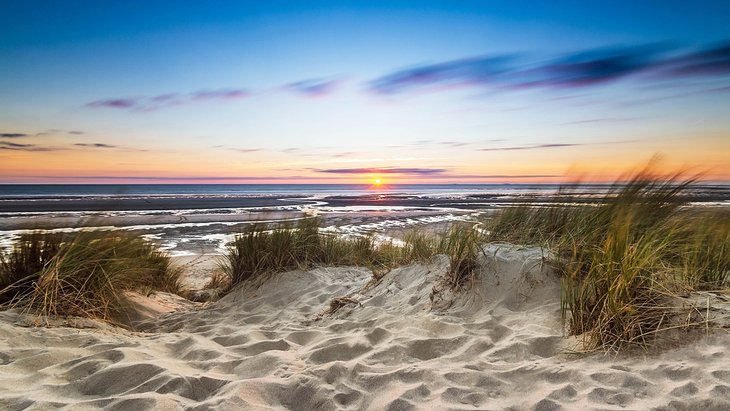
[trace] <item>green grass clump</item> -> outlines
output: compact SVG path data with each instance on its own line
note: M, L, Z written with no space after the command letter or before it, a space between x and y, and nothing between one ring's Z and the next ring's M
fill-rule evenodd
M477 267L477 260L479 247L481 240L481 235L470 227L457 225L441 235L438 242L437 253L448 255L450 262L450 266L448 274L446 278L448 285L455 289L463 287L468 281L472 279L474 271Z
M2 258L3 262L0 271L3 287L0 291L0 297L4 306L31 310L43 315L91 317L113 322L119 319L126 302L124 291L137 291L158 290L172 292L179 292L178 272L171 269L169 257L141 238L113 232L81 232L67 235L34 235L20 239L11 252Z
M691 287L700 289L715 290L727 287L730 282L730 210L715 210L697 214L687 220L677 235L685 236L686 240L678 244L676 261L680 268L680 280L686 283Z
M672 308L667 306L667 295L689 288L726 288L730 266L730 220L723 211L701 213L688 207L686 192L695 182L691 179L680 180L677 176L662 178L645 169L623 183L615 183L596 205L562 206L558 194L553 205L534 207L526 205L506 210L487 223L488 239L542 245L556 252L562 279L562 304L564 317L571 334L585 334L587 348L614 348L631 344L646 345L658 330L669 326Z
M59 234L48 234L34 233L22 237L15 243L12 250L7 253L0 252L0 305L11 303L31 289L39 274L42 270L54 257L58 253L63 236Z
M285 271L317 264L326 265L353 265L384 266L398 258L387 243L378 245L372 236L349 238L337 235L321 233L319 220L313 218L301 220L296 224L283 224L270 228L264 225L252 225L247 231L236 237L230 246L223 262L223 271L231 278L231 285L241 283L258 274Z
M402 243L391 241L378 242L374 236L347 237L319 231L320 221L316 219L305 219L295 224L285 224L272 227L253 225L247 231L236 237L222 263L223 271L230 277L232 286L245 281L260 274L278 272L318 265L350 265L371 267L377 276L389 268L417 261L423 261L439 253L444 253L450 256L452 267L450 284L455 287L462 285L475 266L477 245L476 234L471 228L464 227L454 228L444 235L433 235L414 231L406 234Z

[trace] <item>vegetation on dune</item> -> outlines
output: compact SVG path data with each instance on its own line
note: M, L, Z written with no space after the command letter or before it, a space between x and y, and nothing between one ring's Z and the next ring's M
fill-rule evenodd
M437 254L446 254L450 260L450 268L444 280L446 286L456 289L467 287L477 267L481 244L492 241L539 245L551 249L562 283L561 302L565 324L571 334L584 336L587 348L616 348L628 345L647 345L658 331L674 326L677 311L672 296L694 289L715 290L726 288L730 280L730 210L690 207L688 192L695 181L676 176L659 177L648 168L608 188L604 197L581 205L565 205L565 191L557 193L552 202L508 208L484 223L484 231L458 223L439 235L417 230L407 233L402 240L383 240L372 235L349 237L322 230L319 219L312 218L281 225L253 225L236 237L221 263L222 273L213 278L210 285L223 290L264 274L320 265L351 265L371 267L377 278L388 269L401 265L426 260ZM0 305L34 310L46 315L81 315L113 321L124 309L124 291L153 289L179 293L178 271L171 269L168 257L140 238L111 232L82 232L74 234L34 234L21 238L10 252L0 254ZM580 185L570 185L570 190L584 190Z
M272 228L262 225L254 225L236 238L229 248L222 265L224 272L231 278L231 285L238 284L258 275L266 273L278 272L315 265L354 265L371 267L377 274L382 270L417 261L422 261L441 253L449 255L452 261L453 271L450 282L454 287L460 286L474 267L478 242L474 231L469 228L455 228L442 235L433 235L414 231L406 234L402 244L391 241L379 241L373 236L348 237L320 231L320 220L312 218L302 220L295 225L289 224L278 225Z
M669 295L693 288L716 289L727 286L730 272L730 214L725 210L697 210L687 206L689 197L684 195L694 182L690 179L682 180L676 176L662 178L645 169L624 182L613 185L598 205L569 206L558 204L551 206L532 207L528 205L507 209L487 223L488 240L535 244L550 248L558 257L557 265L562 276L562 304L565 321L571 334L584 334L588 348L612 348L634 344L645 345L656 332L669 326L673 308L667 304Z
M123 311L125 302L124 291L137 291L158 290L172 292L179 292L178 272L170 267L169 257L141 238L113 232L81 232L72 234L35 234L19 239L11 251L0 257L0 305L30 310L46 315L79 316L98 318L108 321L118 320Z

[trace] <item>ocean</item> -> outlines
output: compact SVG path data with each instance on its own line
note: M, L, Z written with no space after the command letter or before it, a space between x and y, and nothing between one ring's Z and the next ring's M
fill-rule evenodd
M252 223L294 221L314 214L321 218L327 229L350 235L369 233L384 235L391 231L457 221L470 221L501 208L529 201L540 205L551 195L561 190L561 186L552 184L404 184L379 186L346 184L95 184L91 185L0 185L0 247L8 247L21 235L36 231L126 230L146 237L174 255L219 253L232 238ZM688 193L692 205L702 207L730 207L730 185L695 185ZM561 196L564 204L592 203L603 197L611 186L598 184L582 184L578 186L562 186Z

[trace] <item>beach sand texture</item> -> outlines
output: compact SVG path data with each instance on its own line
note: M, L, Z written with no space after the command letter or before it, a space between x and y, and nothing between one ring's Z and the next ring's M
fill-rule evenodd
M377 409L401 410L414 409L730 409L730 337L727 333L706 337L691 345L645 356L570 355L564 351L567 342L561 326L559 281L545 263L540 249L506 245L486 245L480 269L468 291L456 293L440 286L440 279L448 271L448 258L440 255L428 262L395 269L374 286L370 270L355 267L323 268L277 274L259 284L248 284L204 308L174 312L140 323L141 333L102 328L38 328L23 326L23 316L13 311L0 312L0 409L94 409L100 407L121 410L154 409Z

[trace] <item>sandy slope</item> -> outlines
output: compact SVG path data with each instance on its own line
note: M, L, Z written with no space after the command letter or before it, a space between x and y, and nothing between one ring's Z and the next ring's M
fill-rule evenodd
M251 285L230 294L206 309L169 314L141 325L148 333L115 332L109 329L31 328L14 325L21 318L13 312L0 313L0 409L94 408L104 406L114 409L396 409L580 409L730 409L730 336L720 333L683 348L670 350L658 356L610 358L601 354L578 357L560 353L565 344L560 323L558 285L537 249L520 249L509 246L488 246L482 270L470 292L455 295L437 286L449 263L439 256L428 264L408 266L389 273L380 284L367 288L371 272L356 268L323 268L279 274L259 287ZM333 297L341 297L338 311L331 312Z

